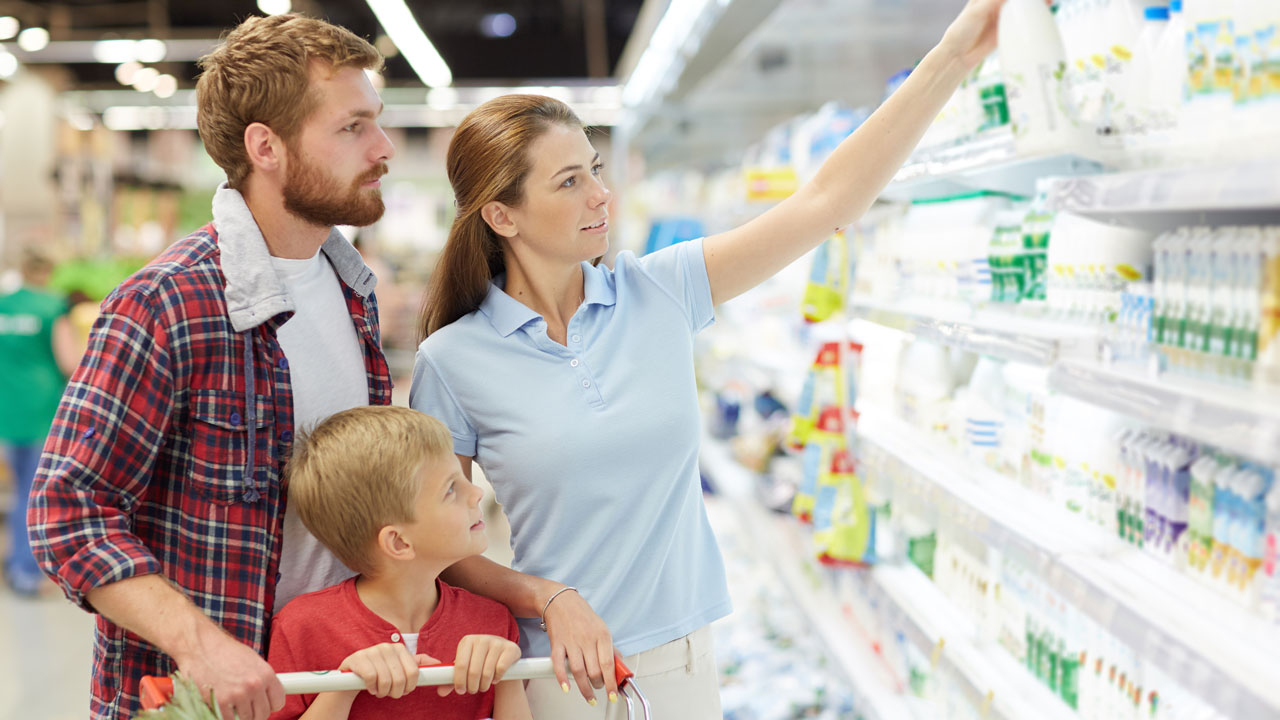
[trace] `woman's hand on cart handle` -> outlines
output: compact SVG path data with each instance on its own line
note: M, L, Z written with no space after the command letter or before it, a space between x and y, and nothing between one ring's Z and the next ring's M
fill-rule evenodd
M546 605L543 621L548 633L555 676L564 691L569 693L569 685L565 667L566 662L582 696L589 704L596 705L595 689L605 689L610 701L617 701L618 684L615 671L615 651L610 630L604 622L577 591L559 592L554 601Z

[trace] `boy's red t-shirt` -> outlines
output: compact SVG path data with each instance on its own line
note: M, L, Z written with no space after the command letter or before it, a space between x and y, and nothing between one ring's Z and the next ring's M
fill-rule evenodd
M379 643L402 642L399 630L364 606L357 592L354 577L338 585L293 599L274 617L268 659L277 673L336 669L353 652ZM439 605L419 632L418 651L452 665L459 641L466 635L490 634L518 642L519 632L515 619L504 605L437 580ZM482 694L439 696L433 687L421 687L398 699L377 698L363 691L356 697L349 715L350 720L395 717L423 717L465 720L491 718L494 707L495 689ZM287 720L301 716L316 698L315 694L287 695L285 707L271 716L271 720Z

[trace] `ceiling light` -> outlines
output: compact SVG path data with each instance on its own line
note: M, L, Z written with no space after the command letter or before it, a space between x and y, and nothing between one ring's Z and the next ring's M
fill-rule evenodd
M19 66L17 58L7 51L0 50L0 78L7 78L15 74Z
M157 97L164 99L172 97L175 93L177 89L177 82L175 77L169 74L162 74L156 79L153 91Z
M143 67L134 74L132 85L136 90L146 93L154 90L160 74L155 68Z
M291 0L258 0L257 4L260 11L267 15L275 15L288 13L292 10Z
M385 78L382 74L371 69L365 69L365 74L370 83L375 89L380 90L385 87Z
M20 24L18 20L11 16L4 16L0 18L0 40L7 40L12 38L17 35L20 29Z
M144 63L154 63L162 61L165 57L167 53L167 46L163 41L156 39L145 39L137 42L135 47L136 55L135 59Z
M427 102L428 106L434 109L447 109L452 107L458 103L459 96L457 90L451 87L432 88L427 94Z
M93 117L90 113L82 111L68 113L67 119L69 124L75 129L84 132L92 130L94 125Z
M507 13L492 13L484 16L480 24L481 34L488 38L509 37L514 33L517 27L517 23L513 16Z
M45 28L39 27L31 27L20 32L17 37L18 46L23 50L27 52L37 52L43 49L48 45L50 37L49 33Z
M629 107L637 107L663 95L678 78L683 69L685 47L709 0L672 0L654 31L649 43L626 82L623 91L623 103Z
M452 83L452 75L447 65L427 37L403 0L365 0L387 34L395 44L423 83L431 88L447 86Z
M120 84L125 85L131 85L137 72L142 69L142 65L134 60L129 60L118 65L115 71L115 77Z
M108 40L101 40L94 43L92 49L93 56L96 61L102 63L124 63L137 60L136 41L128 39L110 39Z

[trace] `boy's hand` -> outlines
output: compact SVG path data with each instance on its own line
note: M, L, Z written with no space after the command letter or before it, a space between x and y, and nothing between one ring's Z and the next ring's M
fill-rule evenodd
M382 643L353 653L343 660L338 669L351 671L365 681L368 692L376 697L400 698L417 687L418 665L439 663L436 659L424 654L411 655L403 643Z
M443 697L455 691L462 695L487 692L491 686L498 683L506 672L521 656L519 646L505 638L489 635L467 635L460 641L454 663L454 682L452 686L445 685L438 688L438 694Z

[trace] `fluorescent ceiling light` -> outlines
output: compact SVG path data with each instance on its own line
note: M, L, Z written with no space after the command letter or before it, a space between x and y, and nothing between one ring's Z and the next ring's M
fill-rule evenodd
M32 27L24 30L18 34L17 41L18 46L23 50L29 52L37 52L45 48L49 43L50 37L49 33L45 28L39 27Z
M160 74L153 68L145 67L138 70L133 77L132 86L137 90L145 93L154 90Z
M20 29L20 24L18 20L11 16L4 16L0 18L0 40L7 40L12 38L17 35Z
M157 97L164 99L172 97L177 89L177 82L175 77L169 74L162 74L156 79L153 91Z
M258 0L257 4L260 11L268 15L275 15L288 13L292 10L291 0Z
M136 61L130 60L117 65L114 75L118 82L123 85L131 85L137 72L142 69L142 65Z
M137 60L136 53L136 41L128 39L109 39L95 42L93 46L93 58L100 63L124 63Z
M432 88L447 86L452 83L452 75L447 65L425 34L403 0L365 0L388 35L425 85Z
M15 74L19 66L19 63L16 57L7 51L0 50L0 78L7 78Z
M167 51L167 46L163 41L156 39L145 39L137 41L135 48L136 56L134 59L144 63L156 63L162 61L166 57Z
M654 31L649 43L626 82L623 91L622 98L624 106L633 107L644 104L664 94L678 78L684 64L684 49L709 0L672 0ZM729 3L722 0L718 5L722 8Z

